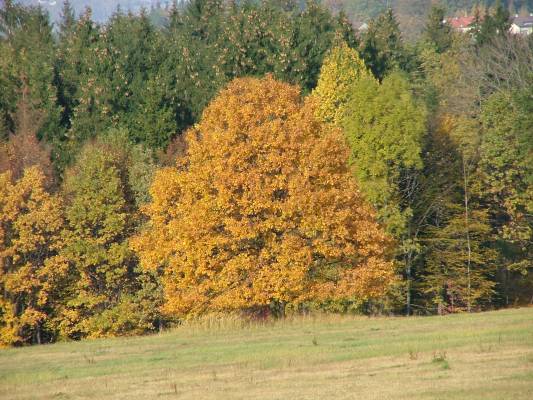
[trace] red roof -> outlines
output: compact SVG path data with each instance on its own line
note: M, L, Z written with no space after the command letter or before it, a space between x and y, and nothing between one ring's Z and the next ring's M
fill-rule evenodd
M468 16L464 17L454 17L447 20L451 27L455 29L467 28L468 27L474 22L475 17L473 16Z

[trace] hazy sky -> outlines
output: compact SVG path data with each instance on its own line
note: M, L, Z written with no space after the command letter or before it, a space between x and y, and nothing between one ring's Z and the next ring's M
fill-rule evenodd
M170 0L89 0L70 0L71 3L77 14L81 13L88 5L93 11L93 19L97 21L102 21L108 18L117 8L119 4L124 11L130 10L137 11L143 6L147 8L158 3L163 4L173 2ZM49 12L52 20L56 22L59 18L63 4L63 0L16 0L20 3L27 5L39 5Z

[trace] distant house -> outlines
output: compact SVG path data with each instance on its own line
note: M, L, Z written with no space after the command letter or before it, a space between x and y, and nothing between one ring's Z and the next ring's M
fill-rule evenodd
M511 19L511 24L509 32L513 34L528 35L533 34L533 14L530 14L530 16L518 16L518 15ZM463 17L452 17L444 21L444 22L448 24L455 30L459 32L466 33L471 31L473 27L472 25L475 20L475 16L465 16Z
M472 28L472 23L474 22L475 18L474 16L466 16L462 17L453 17L446 20L444 21L448 24L455 30L460 32L465 33L469 32Z
M529 35L533 33L533 15L528 16L516 16L513 20L509 31L513 34Z

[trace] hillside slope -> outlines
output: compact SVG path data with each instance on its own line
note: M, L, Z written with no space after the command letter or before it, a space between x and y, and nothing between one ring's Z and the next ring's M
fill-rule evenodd
M453 315L445 317L397 318L374 318L326 317L278 322L274 324L237 327L229 322L226 327L201 325L183 327L172 332L154 336L67 343L38 347L4 350L0 352L0 399L136 399L159 398L200 399L437 399L530 399L533 392L533 308L465 315Z

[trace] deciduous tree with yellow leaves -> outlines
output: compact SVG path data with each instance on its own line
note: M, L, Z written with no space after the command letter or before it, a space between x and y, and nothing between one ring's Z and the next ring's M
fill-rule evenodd
M332 49L330 54L325 59L321 69L317 86L312 94L318 98L317 117L322 121L341 125L346 112L345 108L350 98L350 94L357 89L355 86L360 79L369 79L375 83L375 79L372 74L367 68L355 49L350 48L345 42L339 46Z
M17 181L13 180L10 172L0 173L0 345L19 345L29 343L40 343L53 337L53 330L50 325L52 315L54 311L54 301L58 301L60 288L68 270L68 265L62 257L58 256L58 252L61 247L61 230L64 226L60 199L45 190L46 179L43 173L36 166L25 169L23 176Z
M297 87L276 81L268 75L265 79L246 78L234 80L205 110L201 122L187 133L188 154L171 167L158 171L151 189L152 202L144 209L150 219L147 229L131 241L145 269L162 270L165 295L164 311L171 315L184 317L209 311L260 310L271 306L346 298L362 300L381 295L395 277L389 257L389 239L376 221L374 212L363 200L348 166L349 151L339 130L316 119L316 105L313 100L303 101Z

